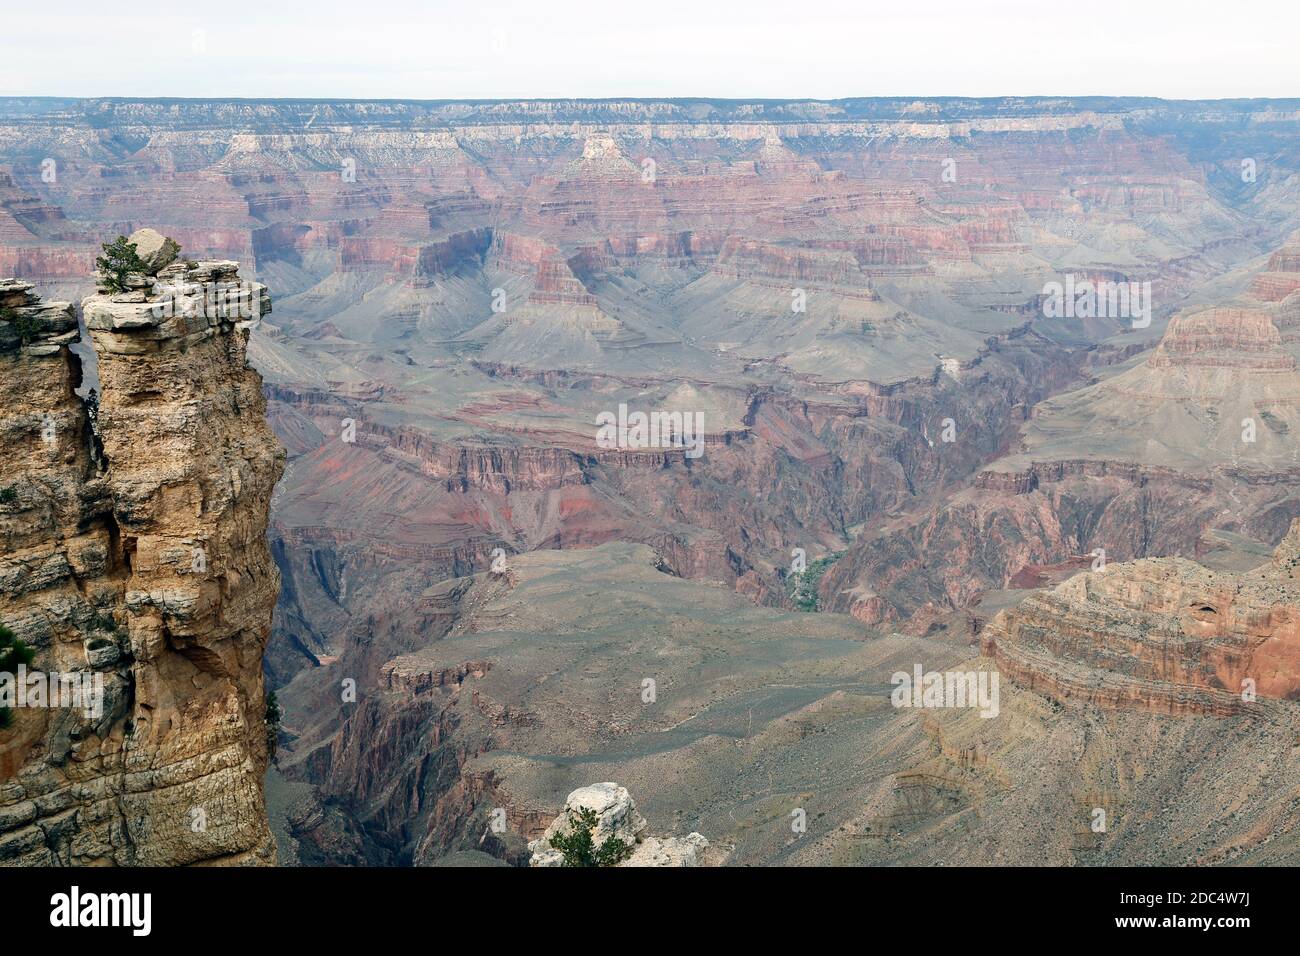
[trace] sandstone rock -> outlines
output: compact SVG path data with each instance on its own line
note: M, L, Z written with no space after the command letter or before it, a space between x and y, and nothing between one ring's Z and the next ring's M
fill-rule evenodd
M115 663L120 658L120 650L116 642L108 641L98 645L93 641L87 641L85 649L87 664L94 669L99 669Z
M650 836L637 846L631 856L621 865L632 867L691 867L699 865L699 856L710 845L706 839L696 831L683 838L673 837L662 839Z
M145 271L149 276L157 275L160 270L174 262L180 252L180 244L150 228L135 230L128 238L129 242L135 244L137 254L145 264Z
M261 664L279 580L265 538L271 491L283 468L283 455L265 423L259 376L245 362L246 334L231 317L154 319L149 292L92 296L85 301L100 384L97 403L78 399L82 365L71 349L77 322L67 304L42 304L26 283L0 280L0 303L39 320L34 344L16 350L0 322L0 489L14 489L0 522L0 618L37 652L33 668L52 674L94 670L104 681L103 711L16 709L13 726L0 735L0 862L23 865L267 865L276 859L261 792L268 746Z
M61 346L76 338L77 321L71 305L66 302L42 302L40 296L34 293L33 284L12 278L0 279L0 352L21 347L31 356L47 356L57 354ZM25 328L20 333L20 325Z
M1015 608L1000 613L981 633L982 652L996 660L1004 675L1025 686L1058 699L1077 699L1108 708L1142 710L1156 713L1226 715L1255 712L1255 694L1261 699L1291 700L1300 694L1300 584L1293 574L1300 559L1300 522L1297 518L1271 560L1246 573L1214 572L1186 559L1162 558L1108 565L1105 570L1076 575L1049 592L1032 595Z
M528 844L531 855L529 862L529 867L545 868L564 867L564 856L560 851L549 847L538 841L533 841Z
M1295 358L1282 348L1282 338L1269 313L1262 310L1234 308L1216 308L1190 314L1178 314L1172 318L1157 350L1147 364L1154 369L1180 365L1219 368L1239 367L1258 370L1295 371Z

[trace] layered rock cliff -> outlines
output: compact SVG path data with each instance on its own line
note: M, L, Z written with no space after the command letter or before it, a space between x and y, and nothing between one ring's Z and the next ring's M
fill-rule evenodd
M98 361L99 390L81 399L82 364L70 347L80 334L68 304L43 305L25 282L0 282L0 396L4 409L0 449L0 620L34 651L33 671L103 675L103 709L16 707L11 728L0 731L0 864L61 865L272 864L276 855L265 812L263 786L269 743L261 663L280 580L265 537L271 492L283 469L283 453L266 423L260 376L246 364L247 320L270 307L262 286L240 282L235 262L172 262L173 249L148 260L155 275L127 274L124 291L101 290L83 302L85 324Z
M1029 688L1058 699L1077 699L1107 708L1143 710L1170 715L1199 714L1222 716L1247 712L1260 699L1294 700L1300 696L1300 589L1295 576L1300 560L1300 521L1296 520L1268 563L1245 573L1217 573L1182 558L1147 559L1078 575L1052 590L1031 595L1016 608L1000 613L981 635L982 652L996 660L1003 674Z

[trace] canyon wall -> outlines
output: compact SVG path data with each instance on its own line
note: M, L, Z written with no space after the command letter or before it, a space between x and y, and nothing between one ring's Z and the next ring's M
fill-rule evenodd
M1122 370L1036 404L1005 452L975 470L958 491L858 540L820 583L825 607L850 612L869 625L892 623L920 633L951 612L975 606L986 591L1033 588L1057 581L1103 554L1110 561L1170 555L1198 558L1223 547L1223 532L1276 546L1300 511L1300 464L1295 436L1300 430L1300 390L1293 317L1300 295L1274 302L1262 297L1297 268L1294 239L1245 276L1245 291L1224 303L1175 312L1155 348Z
M1004 676L1055 699L1074 699L1112 709L1134 709L1177 716L1187 714L1225 716L1249 712L1257 699L1294 700L1300 697L1300 593L1294 574L1300 559L1300 522L1298 518L1269 561L1245 573L1216 573L1182 558L1158 558L1108 566L1102 571L1079 574L1050 591L1034 592L1015 608L1000 613L981 634L982 652L995 660Z

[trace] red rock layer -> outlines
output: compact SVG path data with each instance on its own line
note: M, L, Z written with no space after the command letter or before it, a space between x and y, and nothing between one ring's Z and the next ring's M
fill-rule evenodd
M1300 562L1300 522L1298 518L1268 564L1241 574L1213 572L1184 559L1146 559L1077 575L1048 593L1029 596L1016 608L1002 612L981 632L982 653L995 659L1006 676L1029 688L1059 698L1078 698L1100 706L1174 714L1202 713L1220 716L1251 711L1256 698L1300 700L1300 589L1294 574Z
M1234 308L1216 308L1189 315L1178 315L1172 318L1160 344L1148 363L1153 368L1180 366L1223 367L1246 367L1264 370L1294 370L1295 358L1283 351L1281 335L1268 313L1257 310Z

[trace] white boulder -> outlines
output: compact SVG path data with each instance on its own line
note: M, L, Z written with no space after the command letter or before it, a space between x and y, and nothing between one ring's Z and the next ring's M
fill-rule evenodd
M647 822L638 811L627 789L610 781L580 788L568 794L564 809L548 827L541 837L529 843L530 867L555 867L564 865L563 854L550 846L551 837L568 834L571 829L571 818L576 818L581 810L587 809L595 813L597 822L592 832L593 847L599 848L610 838L618 838L632 848L632 854L619 866L697 866L703 850L710 844L701 834L695 832L684 838L672 837L662 839L649 836Z

